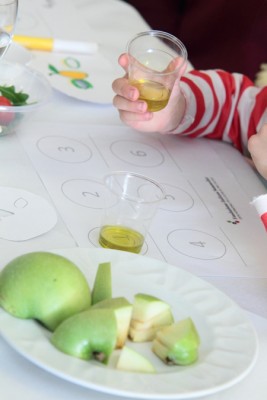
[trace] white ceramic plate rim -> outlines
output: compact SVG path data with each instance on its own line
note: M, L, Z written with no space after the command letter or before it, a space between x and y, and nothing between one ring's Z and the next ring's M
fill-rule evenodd
M123 372L92 361L83 361L59 352L49 341L49 333L34 321L16 319L0 309L0 324L1 334L12 347L33 363L55 375L76 384L98 391L121 396L148 399L189 399L211 394L225 389L239 382L250 372L257 358L258 344L256 333L243 312L230 298L205 281L179 268L158 260L134 254L112 250L75 248L53 251L74 261L86 275L91 287L99 263L110 261L112 266L113 286L113 296L126 296L130 301L137 292L145 292L158 296L171 304L176 319L190 316L194 321L200 334L201 340L199 360L190 366L184 367L167 367L151 353L154 364L160 371L156 374L147 374ZM139 349L148 351L148 344L141 344Z

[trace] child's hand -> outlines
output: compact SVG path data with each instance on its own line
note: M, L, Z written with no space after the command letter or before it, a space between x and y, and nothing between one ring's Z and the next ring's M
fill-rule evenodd
M255 85L259 87L263 87L267 85L267 65L266 63L262 63L260 67L260 71L256 74Z
M112 87L116 95L115 96L113 102L114 106L118 109L121 120L127 125L137 130L144 132L160 132L162 133L170 131L176 128L179 124L185 112L185 101L184 97L181 93L179 83L180 77L177 79L169 101L167 106L162 110L154 113L147 111L147 105L145 101L138 100L139 94L138 89L130 85L127 76L128 62L128 58L127 54L122 54L119 59L119 63L127 74L122 78L118 78L113 82ZM180 71L182 76L184 71Z

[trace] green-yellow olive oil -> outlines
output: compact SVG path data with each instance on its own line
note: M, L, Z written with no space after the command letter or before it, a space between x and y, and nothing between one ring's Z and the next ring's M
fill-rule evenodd
M140 253L142 247L144 242L144 236L138 232L134 230L127 227L119 226L106 225L101 228L99 239L99 244L105 248L121 250L130 252L135 253Z
M139 99L146 101L149 111L154 112L158 111L164 108L167 104L169 100L170 94L170 90L160 83L148 80L134 80L134 81L129 82L139 90Z

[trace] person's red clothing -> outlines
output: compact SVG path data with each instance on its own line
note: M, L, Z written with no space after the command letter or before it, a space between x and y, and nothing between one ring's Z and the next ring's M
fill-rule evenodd
M172 133L187 135L191 137L205 137L222 140L231 143L239 150L247 155L247 143L249 137L259 131L262 125L267 122L267 86L261 88L257 88L250 79L243 75L236 73L232 74L222 70L217 70L199 71L193 70L183 76L180 83L182 91L186 98L187 106L185 115L181 124Z
M239 72L248 76L253 81L261 63L267 63L267 37L266 33L267 23L267 0L246 1L242 0L236 0L232 1L226 0L159 0L155 1L147 0L128 0L126 1L135 7L153 29L159 29L173 34L183 41L188 50L189 58L195 69L212 69L221 68L231 72Z

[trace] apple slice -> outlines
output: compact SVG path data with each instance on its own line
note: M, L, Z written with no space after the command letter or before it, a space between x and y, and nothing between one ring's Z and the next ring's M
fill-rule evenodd
M135 295L133 305L133 309L129 332L129 338L135 342L149 341L153 340L158 329L164 326L172 324L174 320L170 305L158 298L147 294L140 293Z
M115 316L113 310L101 309L94 309L90 308L90 309L75 315L62 322L53 333L51 337L51 343L59 350L65 353L78 358L88 360L95 359L102 363L107 364L111 354L115 348L117 337L117 325Z
M167 364L188 365L193 363L197 360L200 341L199 335L195 326L191 318L187 318L169 326L164 327L158 331L152 345L152 351Z
M130 372L151 373L155 373L156 371L154 367L150 361L142 355L128 346L124 346L119 357L116 367L117 369Z
M32 252L17 257L8 263L1 272L0 279L0 305L9 313L18 318L39 320L42 324L52 331L65 319L73 315L90 307L91 303L91 292L86 279L81 271L73 262L62 256L47 252Z
M173 316L171 311L172 310L168 309L151 319L147 321L142 322L131 319L129 331L129 338L136 342L150 341L153 340L158 329L164 326L169 325L173 323Z
M112 296L112 283L111 270L111 266L110 262L105 262L107 263L100 263L97 270L96 274L92 291L92 304L96 304L96 303L106 299L110 299Z
M170 305L165 302L162 300L154 296L147 294L139 293L135 295L133 306L133 316L132 314L133 319L141 321L146 321L150 320L165 311L170 309Z
M114 298L108 299L98 302L90 308L95 309L110 309L114 311L117 322L117 339L116 348L122 348L124 345L128 336L129 327L132 313L132 309L133 307L131 303L127 299L123 297L118 297Z

